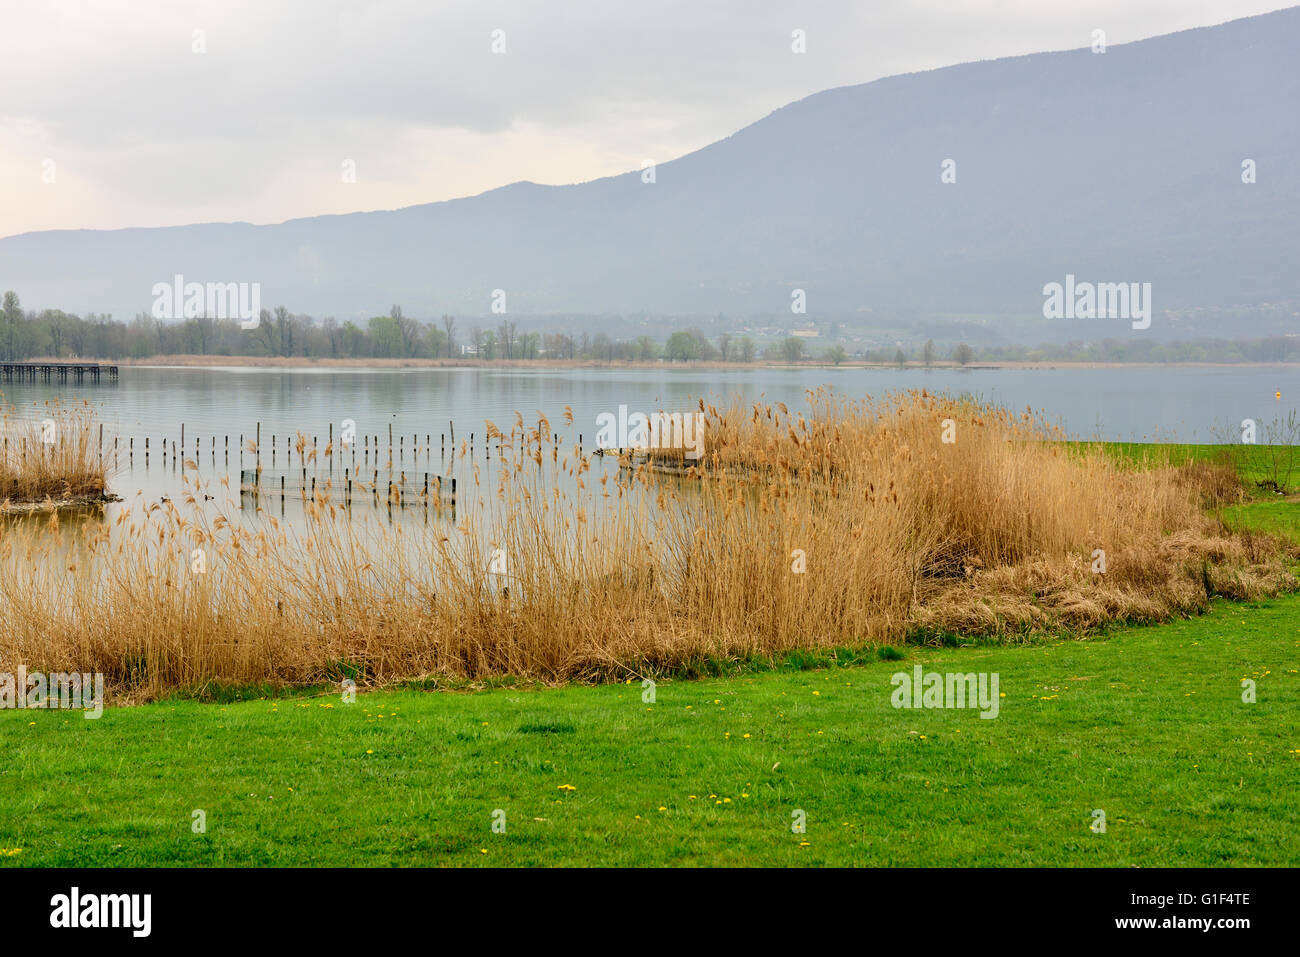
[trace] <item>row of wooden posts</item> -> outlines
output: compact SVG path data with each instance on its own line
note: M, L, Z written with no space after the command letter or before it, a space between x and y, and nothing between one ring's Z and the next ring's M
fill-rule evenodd
M451 477L448 486L444 487L444 477L436 474L431 477L429 472L424 472L422 486L416 486L414 493L426 509L431 501L440 509L448 495L454 513L457 497L457 478ZM363 490L370 488L374 502L378 503L379 469L372 470L372 480L367 483L348 468L344 468L345 505L351 507L354 485ZM403 470L396 481L388 479L386 501L390 510L394 503L403 508L407 502L407 474ZM240 471L240 496L247 492L256 497L262 493L263 485L260 469ZM299 487L300 497L305 501L310 496L313 500L317 493L317 476L307 476L307 470L303 468ZM279 477L278 495L283 503L287 492L286 476L282 473ZM323 489L331 490L334 484L327 478L322 484ZM274 494L276 490L273 478L269 494Z
M239 435L240 495L246 492L244 475L252 476L249 490L256 494L262 489L261 423L257 422L253 448L257 468L248 472L244 470L244 435ZM343 469L347 505L351 505L354 481L364 488L366 484L356 478L360 473L354 470L358 445L354 438L342 455L351 454L351 464ZM389 508L395 502L402 506L407 474L403 469L398 482L388 481ZM363 461L369 461L372 448L377 463L380 452L379 435L362 435ZM185 453L185 426L182 422L179 440L170 442L170 456L174 462ZM332 422L329 427L327 460L330 473L335 467L334 427ZM313 498L316 490L316 477L308 475L304 466L300 472L304 499L309 485ZM433 500L441 504L444 496L443 476L434 474ZM420 494L426 506L430 499L430 473L425 471ZM394 445L392 424L388 428L388 469L391 476ZM379 484L379 468L373 468L370 486L373 497L377 499ZM405 462L405 435L397 436L398 462ZM440 433L440 460L446 462L448 433ZM129 465L134 465L135 436L126 440ZM152 450L150 436L143 438L143 454L146 467ZM100 424L98 430L98 445L101 462L104 456L104 426ZM427 461L432 457L432 433L426 433L426 441L423 451ZM450 478L450 504L455 509L458 481ZM472 460L477 450L475 433L470 433L467 452ZM412 436L412 461L417 462L419 456L418 433ZM118 461L119 438L112 439L112 458L115 468ZM551 433L553 458L558 457L559 433ZM277 451L277 435L271 435L271 464L275 462ZM453 462L456 455L454 423L449 423ZM222 437L225 462L229 464L229 434ZM194 454L196 462L201 454L201 438L194 437ZM160 441L164 464L168 458L168 440ZM215 461L217 435L211 435L210 452ZM292 462L293 446L286 435L286 456ZM283 501L286 487L285 475L280 475L280 493ZM486 458L491 459L491 442L482 447ZM525 451L526 435L520 435L520 454ZM313 435L311 446L312 453L318 452L317 437ZM505 453L505 442L498 441L499 458ZM22 455L25 461L27 451L27 439L22 439ZM583 435L579 433L577 451L581 455ZM7 436L3 440L7 455L9 440ZM307 458L300 452L300 462Z
M362 435L363 460L370 458L372 437L376 460L380 450L378 435ZM333 423L329 428L327 459L332 470L334 462L333 441ZM261 457L261 422L256 425L254 452L259 462ZM101 423L98 428L98 446L102 462L104 451L104 428ZM440 458L446 460L447 433L440 433ZM397 446L400 462L405 460L404 435L400 435ZM185 426L182 422L179 443L179 454L183 455L185 450ZM468 444L469 456L473 457L476 451L475 434L471 431ZM143 441L143 453L147 462L151 452L150 437L146 436ZM128 440L128 455L130 463L134 461L135 439L131 436ZM419 456L418 434L412 434L412 458ZM389 425L388 457L391 462L394 447L392 429ZM271 435L271 455L273 464L277 451L277 435ZM427 433L424 451L426 459L431 455L431 433ZM114 463L118 459L119 439L114 436L112 448ZM229 435L225 435L223 449L227 463L229 458ZM240 463L242 467L244 449L244 435L239 436ZM216 452L216 434L210 437L210 452L215 457ZM171 441L171 455L174 459L178 456L178 442ZM452 457L456 456L454 424L451 429ZM201 455L201 440L195 436L195 457ZM285 453L291 460L293 449L286 436ZM354 440L350 446L352 462L356 459L357 444ZM168 454L168 444L165 438L160 442L165 460ZM318 437L313 436L311 445L312 453L318 452ZM558 433L552 433L552 448L558 449ZM584 437L579 433L577 451L580 456ZM487 458L491 459L491 446L489 442L483 449ZM26 456L26 437L22 439L22 456ZM525 435L520 435L521 454L525 447ZM504 452L504 442L498 442L499 455ZM5 435L3 442L7 453L9 439Z
M240 493L259 494L263 488L262 475L261 422L256 424L252 450L256 465L254 470L244 470L245 435L239 434ZM350 455L352 464L343 468L345 503L351 506L354 483L364 488L367 484L356 477L361 473L354 470L358 445L355 439L343 450L342 456ZM440 504L444 501L444 477L434 473L432 499L430 493L430 472L424 472L420 496L426 507L431 500ZM389 480L387 500L390 512L394 501L401 507L405 505L406 474L403 470L397 482ZM405 435L398 435L396 447L391 423L388 429L388 467L391 475L393 451L397 450L399 463L406 460ZM369 461L372 451L377 463L381 449L378 435L364 434L360 445L364 461ZM456 455L454 423L449 423L449 432L440 434L440 461L446 462L448 434L451 440L453 462ZM186 447L185 426L182 422L179 439L170 442L170 457L174 462L184 455ZM301 494L305 500L308 490L315 497L317 481L304 466L301 470ZM326 460L331 473L335 467L334 426L332 422L329 427ZM377 501L379 485L379 469L374 467L369 485L373 498ZM454 477L449 479L450 504L454 513L457 496L457 481ZM478 450L475 433L470 432L467 455L472 459ZM427 433L423 450L425 459L430 460L432 451L432 433ZM421 450L418 443L418 434L412 434L412 462L417 461ZM143 438L143 455L147 466L152 449L150 436ZM278 435L272 434L270 456L273 466L278 452ZM135 437L127 438L128 462L134 464ZM285 435L286 458L291 462L294 446L292 439ZM229 434L222 437L224 462L229 463ZM552 433L553 458L558 455L559 433ZM201 439L194 436L194 454L196 461L201 454ZM286 477L281 474L279 493L283 503L286 491ZM160 441L164 464L169 456L168 440ZM210 437L210 455L217 457L216 434ZM114 437L112 451L114 464L118 460L119 440ZM485 443L482 450L489 462L491 458L491 443ZM319 452L317 436L312 436L311 453ZM103 424L99 428L99 447L103 455ZM520 453L524 453L526 436L520 435ZM579 433L577 450L580 456L584 437ZM498 457L503 455L506 443L498 442ZM300 462L306 459L305 452L299 452ZM246 474L253 479L245 483Z
M377 459L380 452L379 435L364 434L362 440L363 461L370 458L373 438L373 453ZM257 423L252 454L261 461L261 423ZM333 447L333 423L329 428L327 460L332 471L335 458ZM399 435L397 441L398 461L405 461L405 435ZM447 433L440 433L440 459L445 461L447 452ZM468 449L471 459L476 453L476 433L470 432ZM423 449L426 460L432 455L431 433L426 433L426 443ZM151 453L150 437L143 438L143 454L147 463ZM185 453L185 426L182 422L179 443L179 456ZM135 440L132 436L128 441L128 462L134 462ZM412 459L419 456L418 434L412 434ZM277 435L271 435L271 459L273 465L277 454ZM390 462L394 448L392 429L390 424L387 452ZM286 436L285 451L290 461L294 452L290 437ZM229 461L229 435L224 435L223 451L225 459ZM178 442L174 440L169 444L172 459L178 458ZM244 451L244 434L239 435L240 464L242 468ZM210 436L210 453L215 458L217 435ZM310 448L314 454L319 452L318 437L313 435ZM194 455L201 456L201 438L195 437ZM450 432L453 460L456 456L454 425ZM358 445L354 440L350 446L351 460L355 462ZM168 443L165 438L160 443L165 461L168 455ZM103 425L99 426L99 448L103 454ZM118 438L113 439L113 457L116 462L118 453ZM552 449L558 449L558 433L552 433ZM491 459L491 446L488 442L483 450L487 459ZM579 433L577 450L580 456L584 438ZM525 449L525 435L520 435L520 451ZM497 442L499 455L504 452L505 443Z

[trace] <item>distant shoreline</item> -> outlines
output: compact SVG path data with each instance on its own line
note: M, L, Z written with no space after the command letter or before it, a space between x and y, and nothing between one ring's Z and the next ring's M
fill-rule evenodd
M1235 368L1300 368L1298 362L1088 362L1011 360L992 362L973 362L963 367L951 360L935 361L928 368L922 362L909 362L905 364L846 361L837 366L828 362L791 363L769 360L748 363L713 361L672 362L629 360L608 361L567 359L497 360L407 358L401 359L172 355L141 359L91 360L127 367L218 368L231 367L301 369L306 368L404 369L605 369L690 371L695 370L816 369L834 370L861 369L926 371L926 369L979 371L998 370L1104 369L1168 367L1228 369Z

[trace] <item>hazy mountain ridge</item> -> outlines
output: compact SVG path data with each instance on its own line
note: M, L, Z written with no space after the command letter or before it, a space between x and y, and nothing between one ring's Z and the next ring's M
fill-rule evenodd
M644 184L638 171L567 187L517 183L473 197L394 210L303 218L268 227L239 223L101 231L50 231L0 239L0 287L18 289L27 308L110 311L122 318L150 308L152 286L181 272L191 281L261 282L263 303L339 318L380 313L399 301L413 314L486 314L494 289L505 289L509 313L788 313L791 289L807 290L809 316L892 312L1040 316L1043 285L1073 273L1083 280L1152 282L1156 310L1266 303L1300 297L1295 257L1300 237L1300 136L1294 116L1300 97L1300 7L1285 11L1109 48L1104 55L1086 49L972 63L825 91L788 105L717 143L657 167L655 184ZM1258 183L1241 183L1241 162L1248 157L1258 163ZM941 162L956 160L957 184L940 183ZM1079 336L1112 334L1081 326Z

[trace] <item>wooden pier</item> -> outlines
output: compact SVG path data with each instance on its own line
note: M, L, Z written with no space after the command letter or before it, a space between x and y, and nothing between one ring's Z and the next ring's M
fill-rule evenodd
M61 382L66 382L70 379L78 383L84 382L88 376L95 383L101 382L101 375L106 375L109 380L114 382L118 381L118 366L95 363L69 362L2 362L0 366L0 378L6 381L39 381L49 382L57 378Z

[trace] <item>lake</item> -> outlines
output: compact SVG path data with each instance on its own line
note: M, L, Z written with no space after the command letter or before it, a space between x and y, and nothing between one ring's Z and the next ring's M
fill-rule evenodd
M332 423L337 438L344 420L355 421L358 438L377 435L386 448L389 426L406 447L393 464L418 480L422 472L455 474L441 454L440 438L454 420L457 445L474 432L481 451L485 419L508 433L518 411L532 428L540 409L567 443L583 436L585 450L595 449L596 417L625 405L632 411L687 410L699 397L720 406L736 395L802 407L806 391L825 384L848 397L919 388L956 395L966 393L1019 411L1032 407L1076 437L1114 440L1214 442L1216 429L1252 417L1262 424L1298 408L1300 373L1292 366L1243 368L1165 367L1009 369L755 368L736 369L537 369L185 368L123 367L118 384L80 385L5 382L4 397L25 417L43 417L34 403L89 401L118 445L117 468L110 486L129 500L139 490L152 499L179 491L179 477L170 454L165 469L159 443L179 443L183 423L188 457L194 458L194 438L200 439L199 471L207 481L229 474L233 491L239 477L239 438L252 439L260 422L264 469L269 476L286 472L285 441L296 432L318 437L322 451ZM409 450L414 436L422 447L428 435L432 444L417 456ZM564 406L574 410L574 426L564 427ZM146 436L152 447L147 469L142 451ZM274 469L269 456L272 435L277 445ZM228 435L231 449L228 464L223 441ZM134 438L134 460L126 453Z

